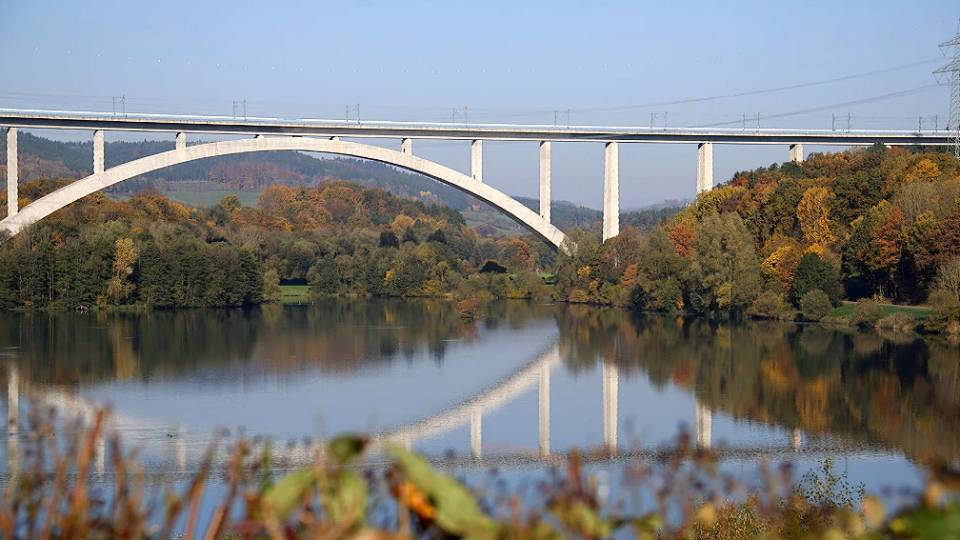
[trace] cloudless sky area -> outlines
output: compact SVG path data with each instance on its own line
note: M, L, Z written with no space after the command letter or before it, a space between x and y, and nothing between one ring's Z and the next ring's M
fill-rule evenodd
M960 4L955 0L884 1L571 2L396 2L96 1L0 0L0 107L112 111L114 96L126 96L126 111L232 115L234 101L246 100L247 115L343 119L347 105L360 107L361 120L452 121L454 108L466 108L469 123L552 123L571 124L700 126L721 123L754 126L759 112L762 127L831 128L833 114L838 129L854 128L917 129L921 115L926 130L945 126L949 103L948 87L936 85L932 71L946 63L937 45L957 33ZM625 209L693 195L695 190L696 145L621 144L621 202ZM554 144L554 197L599 208L602 195L602 145L598 143ZM537 197L537 144L496 142L485 145L484 180L509 193ZM725 181L736 171L787 160L786 146L715 146L716 181ZM469 168L469 145L464 142L416 141L414 152L465 171ZM845 80L736 97L729 95L841 78ZM45 132L43 136L73 137L90 135ZM685 104L678 100L715 97Z

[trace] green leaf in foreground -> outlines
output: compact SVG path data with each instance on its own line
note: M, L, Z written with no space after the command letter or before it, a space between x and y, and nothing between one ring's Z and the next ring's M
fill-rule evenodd
M446 533L476 539L496 538L498 528L495 522L485 514L472 494L461 484L453 478L437 471L423 458L399 446L389 445L388 450L407 479L419 489L425 492L436 509L436 522Z
M285 520L289 514L297 505L305 492L313 486L316 481L316 471L312 469L290 472L267 490L264 496L264 502L273 512L276 518L281 521Z

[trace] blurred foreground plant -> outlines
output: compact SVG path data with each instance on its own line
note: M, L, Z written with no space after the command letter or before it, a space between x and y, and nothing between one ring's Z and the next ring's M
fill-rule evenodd
M418 538L522 539L627 537L732 539L737 538L960 538L960 472L946 465L930 465L927 489L896 514L888 516L882 503L836 474L829 463L794 483L789 465L773 469L761 464L760 484L751 488L720 472L717 454L691 446L688 435L680 435L674 448L648 460L637 460L626 467L624 485L640 500L649 500L647 513L627 514L610 501L576 452L565 459L566 468L543 483L536 505L508 489L499 506L454 478L435 469L426 459L402 447L357 436L342 436L317 449L311 466L273 480L271 446L240 439L231 444L225 465L215 465L216 445L209 447L195 473L177 491L170 484L149 488L135 451L125 453L117 435L108 435L113 481L107 489L91 487L91 464L106 430L108 414L101 410L87 427L55 430L52 417L34 424L22 452L23 472L11 475L0 500L0 532L3 538L206 538L352 538L363 539ZM387 457L385 466L364 466L364 457L378 451ZM202 500L220 494L223 498L202 516ZM214 473L222 475L224 489L207 490Z

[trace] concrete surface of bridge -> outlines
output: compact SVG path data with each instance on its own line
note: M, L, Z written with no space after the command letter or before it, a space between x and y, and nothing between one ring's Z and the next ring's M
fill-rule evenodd
M162 168L202 158L247 152L282 150L322 152L374 160L417 172L453 186L494 206L557 249L569 253L573 248L563 233L551 224L551 143L556 142L604 143L603 190L603 241L619 235L619 143L684 143L697 145L696 193L711 190L714 184L713 162L714 144L787 144L789 160L800 162L804 157L804 145L863 146L878 143L889 145L952 145L953 132L941 131L754 129L722 129L484 124L425 123L376 121L371 122L281 118L143 114L116 114L92 112L0 109L0 127L7 127L7 217L0 221L0 230L14 236L30 224L91 193L121 182ZM64 187L19 209L17 130L22 129L92 130L93 134L93 174ZM510 196L483 183L483 145L484 141L539 141L539 213L530 210ZM175 149L105 169L104 131L137 131L175 134ZM471 140L469 175L414 155L413 139ZM250 135L251 139L187 145L187 134ZM400 152L376 146L342 141L340 137L400 139Z

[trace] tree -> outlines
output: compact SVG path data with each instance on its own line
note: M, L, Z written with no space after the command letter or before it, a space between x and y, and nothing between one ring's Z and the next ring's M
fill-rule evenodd
M825 294L832 305L838 304L842 294L842 288L839 273L832 263L823 260L816 253L807 253L801 257L793 278L790 290L790 301L799 308L803 297L812 290L818 290Z
M400 243L398 238L396 234L391 230L385 230L381 232L379 238L379 247L391 247L395 248L399 247Z
M741 310L752 303L761 291L762 281L754 240L740 217L733 212L720 215L713 214L704 219L698 228L695 254L691 270L691 302L694 309L702 311L725 310Z
M805 241L809 244L818 244L824 246L830 245L836 241L836 237L832 231L833 224L830 219L830 210L829 203L834 194L829 190L823 187L813 187L806 190L797 206L797 216Z
M939 267L935 282L936 289L944 292L950 295L955 302L960 302L960 255L956 255L947 260Z
M120 304L129 298L135 287L135 285L127 280L133 272L133 266L139 257L139 253L131 238L121 238L116 240L114 260L112 265L113 275L107 283L107 297L113 304Z
M264 302L273 303L279 302L282 296L282 292L280 286L279 275L276 269L271 268L263 273L263 296Z

